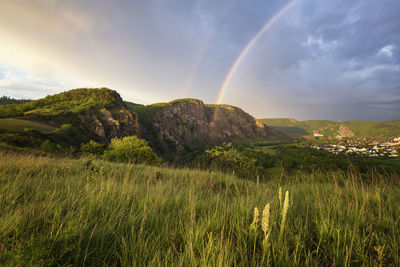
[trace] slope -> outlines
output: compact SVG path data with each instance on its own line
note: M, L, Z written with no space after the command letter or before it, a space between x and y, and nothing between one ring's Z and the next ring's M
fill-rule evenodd
M321 134L328 137L333 137L340 136L344 137L367 138L392 138L400 136L400 120L386 121L341 121L341 122L325 120L317 120L299 121L292 119L278 118L280 119L260 119L266 124L287 134L302 135L306 135Z

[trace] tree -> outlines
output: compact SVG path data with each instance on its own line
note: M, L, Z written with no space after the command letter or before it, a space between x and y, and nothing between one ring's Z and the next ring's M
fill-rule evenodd
M228 144L224 144L221 146L217 146L211 149L206 150L205 152L207 156L212 162L211 164L212 168L216 168L222 171L229 172L233 172L240 177L250 179L257 177L259 175L257 165L256 166L257 161L256 159L247 157L246 155L235 148L234 148L231 143Z
M85 144L81 144L81 151L84 152L97 155L100 155L104 153L105 147L104 145L96 142L92 140L90 140L90 142Z
M130 136L122 138L116 138L112 139L108 150L105 151L103 157L106 160L117 162L139 163L154 164L156 165L161 164L162 160L157 154L152 151L146 140L141 139L135 136Z

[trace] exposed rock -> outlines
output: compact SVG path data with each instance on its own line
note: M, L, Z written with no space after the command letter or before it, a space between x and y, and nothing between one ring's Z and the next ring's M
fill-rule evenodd
M81 119L80 127L82 130L87 131L102 141L105 142L115 137L120 137L134 135L140 135L140 129L137 115L123 108L110 111L104 108L100 110L89 110L84 113L79 115L80 121Z
M209 122L211 118L211 114L202 101L192 99L189 101L179 101L165 107L158 111L153 118L153 130L156 134L155 141L159 149L164 152L173 150L182 151L185 145L196 147L200 146L208 140L209 128Z
M355 135L353 131L349 128L346 126L342 124L341 124L339 128L339 134L343 137L353 137Z
M202 101L193 99L186 99L168 104L155 113L152 126L154 134L155 145L162 152L169 152L182 151L187 147L194 148L199 147L207 143L256 140L257 139L264 139L278 135L277 132L266 126L260 121L255 119L250 115L239 108L226 105L216 105L205 106Z

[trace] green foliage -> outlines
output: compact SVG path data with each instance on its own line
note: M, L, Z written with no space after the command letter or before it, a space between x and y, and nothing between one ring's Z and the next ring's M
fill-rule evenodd
M398 235L400 227L400 192L399 175L371 174L371 183L365 183L358 172L313 173L298 173L290 177L284 172L264 183L259 183L216 172L206 172L114 163L92 159L72 159L56 157L42 157L0 152L0 266L332 266L400 266L400 240ZM265 234L260 227L250 230L254 206L263 209L268 202L270 206L268 243L263 243ZM290 204L284 224L282 223L283 209L278 193L280 186L283 192L289 191Z
M233 146L230 142L229 144L225 144L208 149L203 152L197 152L197 155L191 158L180 160L180 165L198 167L204 169L210 169L217 170L228 173L233 173L239 177L243 178L256 180L257 179L263 180L269 177L269 173L268 168L274 167L276 163L276 159L269 154L260 151L256 151L243 147ZM193 160L193 164L189 162Z
M236 173L240 177L251 179L252 178L254 179L257 174L256 160L248 157L242 154L229 143L221 146L217 146L211 149L206 150L205 152L207 156L211 161L212 168L216 168L223 171L228 172Z
M26 128L30 128L39 131L39 132L48 133L56 130L57 128L48 124L22 119L0 119L0 129L4 129L10 131L22 131Z
M331 137L335 137L340 134L339 131L341 125L350 129L355 135L355 137L364 138L391 138L399 136L400 130L400 120L386 121L345 121L341 122L324 120L319 120L297 121L293 119L262 119L261 121L267 125L280 131L287 134L302 135L312 135L316 131L317 131L325 136Z
M37 116L47 118L54 116L59 116L69 114L78 114L89 109L108 108L112 108L122 104L122 100L117 92L106 88L99 89L76 89L54 95L48 96L42 99L36 100L21 104L15 105L8 105L0 106L0 118L24 116L24 115Z
M23 105L15 104L11 104L9 105L0 105L0 118L15 117L23 116L24 114L24 113L21 106Z
M29 134L8 133L1 133L0 131L0 142L2 142L13 146L22 147L37 147L43 142L39 139L29 135Z
M53 152L61 153L63 151L63 147L59 144L52 143L50 140L45 140L41 145L41 150L45 152L50 152L55 153Z
M138 114L138 118L141 125L146 129L150 131L150 134L154 134L153 125L153 119L155 114L160 110L168 104L165 103L158 103L160 104L146 105L148 106L140 105L135 105L137 106L131 105L127 106L129 110Z
M25 103L30 101L32 100L22 99L15 99L10 97L4 96L2 97L0 97L0 105L17 104Z
M139 138L135 136L128 136L120 139L116 138L112 139L110 144L109 149L104 152L104 159L107 160L117 162L144 163L157 165L161 163L161 159L152 150L148 144L146 140Z
M96 142L92 140L91 139L89 143L82 143L81 146L81 151L83 152L92 154L97 155L101 155L104 153L105 147L104 145Z
M291 172L296 172L300 171L308 173L319 171L329 172L330 171L345 171L354 170L363 174L367 173L373 169L377 172L384 173L396 173L400 174L400 159L384 159L368 158L356 155L349 155L339 154L337 155L329 152L293 145L289 145L287 146L276 146L277 152L276 156L278 161L285 170Z

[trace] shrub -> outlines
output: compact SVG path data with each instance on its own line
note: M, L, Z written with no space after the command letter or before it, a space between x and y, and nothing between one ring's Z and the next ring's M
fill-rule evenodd
M258 171L256 163L257 163L256 159L248 157L239 151L235 148L229 143L221 146L217 146L211 149L205 151L208 158L212 161L211 166L219 170L227 172L232 172L236 173L239 177L246 178L254 178L258 176Z
M142 163L153 164L160 164L162 161L160 157L155 153L151 149L146 141L135 136L129 136L120 139L116 138L112 139L108 150L105 151L103 156L105 160L117 162Z
M15 133L1 133L0 136L0 142L2 142L6 143L10 145L21 147L32 147L39 146L41 142L40 140L32 136Z
M52 152L56 150L57 149L55 144L54 144L48 140L45 140L41 145L41 150L42 150L46 152Z
M103 154L105 149L104 145L96 142L92 140L90 140L90 142L85 144L81 144L81 151L84 152L92 154L99 155Z

